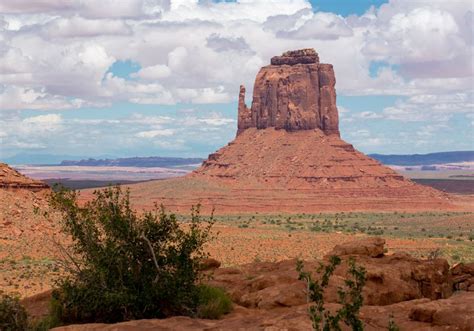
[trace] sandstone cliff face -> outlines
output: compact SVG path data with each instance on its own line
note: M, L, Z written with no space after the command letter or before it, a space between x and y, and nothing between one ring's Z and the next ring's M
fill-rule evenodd
M249 128L263 129L272 127L289 131L320 129L327 134L339 134L338 121L338 114L336 104L335 79L333 67L329 64L320 64L318 54L312 49L285 52L282 56L276 56L271 59L271 65L261 68L255 80L252 105L250 109L245 105L245 87L240 86L239 103L238 134Z

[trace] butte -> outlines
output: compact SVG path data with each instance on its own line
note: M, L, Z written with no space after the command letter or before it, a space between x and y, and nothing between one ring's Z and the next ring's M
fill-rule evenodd
M171 211L183 213L189 212L191 206L200 203L204 212L208 212L214 207L216 214L261 212L270 213L311 213L323 211L398 211L447 210L458 209L452 196L415 183L360 152L340 138L333 65L320 63L314 48L285 52L284 55L271 58L271 64L261 68L256 77L251 108L245 105L245 88L240 86L237 135L233 141L208 157L199 168L184 177L130 185L131 200L137 207L148 208L155 203L162 204Z

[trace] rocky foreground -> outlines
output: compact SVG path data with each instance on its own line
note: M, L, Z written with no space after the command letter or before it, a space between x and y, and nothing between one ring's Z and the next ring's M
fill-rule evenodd
M355 257L357 264L365 267L367 271L367 282L363 290L364 304L360 314L366 330L386 330L391 317L402 330L474 330L474 264L459 264L451 268L445 259L422 260L400 253L384 255L384 240L380 238L370 238L336 246L328 256L336 254L342 257L343 263L336 270L325 292L325 301L329 309L335 310L340 307L337 300L337 288L343 285L348 266L347 262L350 256ZM234 303L234 311L219 320L194 319L189 317L176 317L159 320L140 320L108 325L104 324L73 325L55 328L54 330L231 330L311 330L311 323L307 313L306 284L298 279L295 259L274 263L266 262L256 263L230 268L219 268L219 263L210 260L209 266L211 277L210 284L224 288L230 295ZM48 296L42 295L24 300L27 308L36 315L40 315ZM305 270L313 270L318 265L317 261L305 262Z

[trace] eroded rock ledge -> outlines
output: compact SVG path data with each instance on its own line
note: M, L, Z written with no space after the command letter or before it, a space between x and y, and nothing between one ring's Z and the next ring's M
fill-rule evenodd
M271 65L287 65L304 64L319 63L319 57L314 49L308 48L310 49L304 49L292 51L288 51L284 53L280 56L275 56L271 58Z
M34 191L34 192L42 190L49 189L49 186L44 182L26 177L4 163L0 163L0 188L5 189L13 190L20 189L24 189Z

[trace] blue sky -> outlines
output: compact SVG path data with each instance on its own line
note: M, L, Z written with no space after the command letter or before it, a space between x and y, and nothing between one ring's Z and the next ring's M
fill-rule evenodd
M0 27L5 33L0 56L0 159L17 154L48 154L88 156L206 156L233 139L236 128L238 86L243 83L251 92L254 78L260 67L269 63L270 57L290 49L313 47L318 51L321 61L334 64L342 137L365 153L420 153L473 149L473 94L472 13L470 1L461 0L451 3L435 0L428 6L422 1L321 0L237 1L216 2L189 0L158 1L124 0L112 6L112 0L73 2L68 6L59 6L53 1L38 6L33 3L4 0L0 6ZM248 91L246 98L249 106L252 98Z
M363 15L371 6L378 7L382 4L386 3L389 1L381 0L322 0L312 0L311 3L315 11L319 11L332 12L343 16L354 15Z

